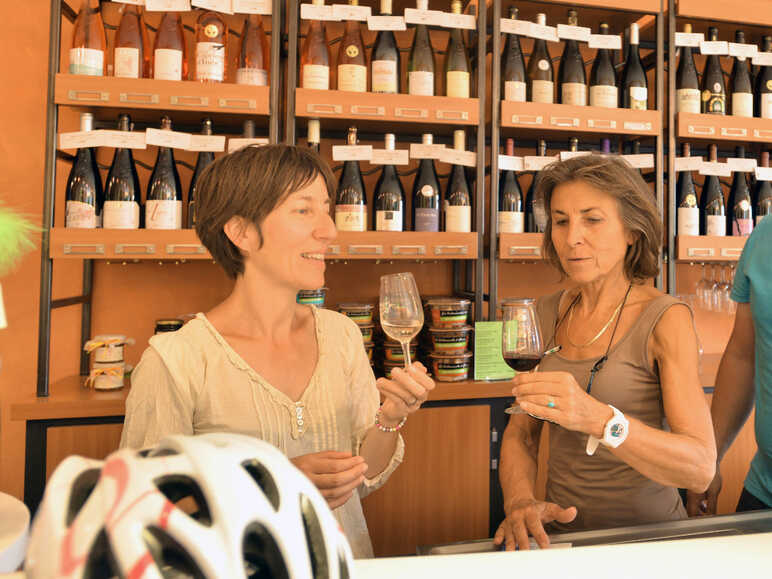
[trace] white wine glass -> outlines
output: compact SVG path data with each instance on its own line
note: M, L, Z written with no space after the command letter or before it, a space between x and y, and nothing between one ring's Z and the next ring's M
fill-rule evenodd
M418 334L424 323L424 316L423 307L414 277L410 272L380 276L380 321L384 332L391 338L401 344L405 362L405 368L409 367L411 363L409 343Z
M509 300L502 305L502 339L501 343L502 355L506 363L517 372L525 372L533 370L539 363L544 355L542 339L534 308L534 300L529 298ZM505 411L509 414L521 414L525 411L515 402Z

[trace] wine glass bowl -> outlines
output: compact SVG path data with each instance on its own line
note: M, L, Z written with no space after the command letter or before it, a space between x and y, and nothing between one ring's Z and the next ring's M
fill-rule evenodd
M502 338L501 343L502 355L506 363L517 372L526 372L534 369L539 363L544 355L542 338L534 308L534 300L529 298L508 300L502 304ZM515 403L505 411L510 414L517 414L525 412Z
M414 277L410 272L380 276L380 321L383 331L391 338L401 344L405 362L405 368L409 367L411 363L409 343L420 331L424 322L424 314L423 307Z

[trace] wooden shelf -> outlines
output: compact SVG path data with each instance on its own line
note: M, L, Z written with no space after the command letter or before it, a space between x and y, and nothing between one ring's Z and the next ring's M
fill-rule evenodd
M772 26L772 15L769 0L743 0L740 4L726 0L677 0L676 13L678 17L731 22L747 24L751 26L761 26L768 27Z
M528 261L542 261L542 249L543 233L524 233L520 234L504 233L499 235L499 258L503 260Z
M738 236L676 236L677 258L678 262L733 262L739 259L747 238Z
M661 132L660 112L656 110L639 111L627 109L610 109L597 107L521 102L501 101L501 125L505 128L517 128L520 135L524 131L533 132L542 135L546 132L563 134L590 133L607 135L612 134L624 134L656 137Z
M655 14L659 12L660 8L660 4L659 0L636 0L634 3L629 0L540 0L540 3L565 5L571 7L582 8L582 7L636 12L641 13L650 13Z
M751 142L772 143L772 119L765 119L753 117L743 117L728 115L717 115L686 113L677 113L676 118L677 137L685 139L701 139L713 141Z
M125 415L125 400L129 390L128 386L117 390L98 391L84 387L86 377L77 375L68 377L50 384L50 391L49 396L39 398L34 396L10 404L10 414L11 420L42 420L68 418L78 418L116 416Z
M52 228L51 233L50 255L51 259L88 259L111 260L212 260L211 254L201 245L194 230L190 229L174 230L154 230L84 229Z
M391 232L367 231L365 232L338 232L337 238L330 244L326 255L327 259L426 260L464 259L478 259L478 233L420 232Z

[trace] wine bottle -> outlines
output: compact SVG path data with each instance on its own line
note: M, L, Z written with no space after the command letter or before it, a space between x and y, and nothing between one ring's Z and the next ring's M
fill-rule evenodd
M757 117L772 119L772 66L760 66L756 78L756 98L757 100L756 107ZM772 52L772 36L765 36L763 40L764 52Z
M109 170L105 186L105 199L103 213L103 227L107 229L139 229L141 193L139 180L131 149L119 147L115 149L113 160ZM120 114L118 122L118 131L131 131L131 120L129 114Z
M270 46L264 30L262 16L258 14L249 14L245 19L241 37L238 65L236 73L236 83L244 85L265 86L269 85L270 65Z
M754 112L755 116L758 116L758 99L757 84L760 70L764 68L757 64L751 64L751 80L754 91ZM762 37L762 46L759 52L768 52L772 51L772 36L767 35Z
M567 149L571 152L577 152L579 151L578 138L576 137L571 137L569 140L569 149Z
M772 214L772 182L765 180L757 179L756 184L756 188L754 194L755 224L757 225L768 215ZM761 155L760 166L764 168L769 168L770 164L770 155L768 151L764 151Z
M435 96L435 57L426 25L418 24L415 30L409 58L407 78L408 94L431 96ZM417 10L428 10L428 0L417 0Z
M123 12L115 38L114 59L114 66L113 73L115 77L132 78L144 78L146 60L144 40L146 34L144 22L136 6L123 5Z
M730 81L731 91L731 114L735 116L750 117L754 117L753 90L748 61L746 57L740 56L735 57ZM745 36L743 31L737 30L735 36L735 42L739 44L745 44Z
M620 107L636 110L646 110L648 105L648 89L647 78L639 55L639 29L636 22L630 25L629 42L625 64L621 79Z
M548 51L546 41L542 39L534 39L533 49L528 63L527 74L527 82L528 98L529 102L554 103L554 75L551 58ZM541 13L537 15L537 24L544 26L546 23L546 14Z
M306 89L329 90L330 86L330 54L324 22L320 20L311 20L308 29L301 53L301 87ZM312 0L314 6L324 6L324 0Z
M309 119L307 129L307 137L308 147L312 149L317 153L321 152L320 151L320 143L321 139L320 134L320 119Z
M433 159L425 158L420 160L419 168L413 184L412 197L412 223L414 231L438 232L440 228L440 187ZM425 133L422 137L422 144L429 145L433 144L433 136Z
M105 32L99 0L82 0L80 9L75 21L71 47L69 51L69 74L100 76L105 75L105 52L107 45Z
M180 229L182 225L182 189L174 158L173 150L168 147L158 147L157 159L149 180L145 208L145 225L147 229ZM161 130L171 130L172 124L169 117L164 116L161 121Z
M358 161L349 160L344 162L342 174L338 186L335 204L335 221L338 231L366 231L367 227L366 212L366 194ZM347 144L352 146L357 144L357 130L354 126L348 130Z
M503 170L500 175L498 217L498 233L524 233L524 211L523 196L514 170ZM505 155L514 156L514 143L513 139L507 138L505 148Z
M703 73L702 84L702 101L701 112L705 114L715 114L722 115L726 114L726 89L721 65L719 55L712 54L707 56L707 62ZM718 40L718 29L715 27L709 27L709 39L712 43Z
M187 215L186 227L190 229L195 228L197 220L197 207L196 203L197 195L197 186L200 175L207 166L214 162L214 153L210 151L199 151L197 160L190 183L188 196ZM205 118L202 123L201 135L212 135L212 122L210 118Z
M445 80L446 96L461 98L470 98L471 67L460 28L452 28L447 46L445 64ZM460 15L462 11L462 0L451 0L451 13Z
M724 196L722 188L718 177L714 175L706 175L700 200L700 231L702 235L721 236L726 236L726 214ZM709 150L709 159L712 163L717 161L717 145L711 144Z
M699 235L700 227L700 219L695 186L690 171L681 171L678 176L676 196L677 194L677 234L693 236ZM690 146L687 142L682 145L682 157L690 157Z
M348 20L345 24L344 35L339 47L337 65L337 89L342 91L367 92L367 64L365 50L359 21ZM358 0L349 0L349 5L358 6Z
M567 39L558 69L558 77L559 87L558 94L560 103L579 106L587 106L587 83L584 62L578 47L577 40ZM578 26L578 12L572 8L568 13L568 26Z
M618 90L616 83L616 73L613 64L610 51L604 48L599 48L591 70L589 96L590 102L590 106L606 108L618 108L619 101ZM610 32L609 24L602 22L599 28L600 35L608 35Z
M700 114L701 110L701 92L696 68L691 47L687 46L677 48L680 52L680 59L676 74L676 111L679 112ZM692 33L692 25L688 23L684 25L684 33Z
M471 194L463 165L453 165L447 187L444 205L445 221L445 232L471 232ZM455 130L454 135L454 149L464 151L465 147L465 130Z
M538 183L539 171L533 173L531 184L526 197L525 216L525 230L529 233L543 233L545 229L547 220L546 212L542 201L535 200L535 193ZM541 157L546 156L547 152L546 140L540 139L538 142L536 154Z
M611 152L611 144L610 139L604 137L601 141L601 153L606 154L610 154Z
M103 202L103 192L101 179L96 162L95 151L87 146L78 150L67 180L66 191L65 227L72 228L86 228L91 229L99 227ZM80 117L80 131L89 131L93 130L93 115L89 113L82 113Z
M753 228L753 218L752 211L753 205L751 197L751 193L746 178L745 173L740 171L734 171L733 180L728 199L726 231L733 236L749 236ZM738 158L745 158L745 146L737 146L735 150L735 156Z
M405 194L400 180L394 165L387 164L382 166L381 174L376 184L373 199L373 219L372 228L376 231L405 231ZM385 150L395 150L395 137L393 133L385 134Z
M185 39L180 14L176 12L168 12L163 15L156 33L153 54L153 78L161 80L186 80L188 75L188 68Z
M501 95L504 100L518 102L525 102L527 98L527 87L524 58L522 52L519 35L513 34L507 34L503 52L501 76ZM518 9L510 5L509 12L510 19L517 20Z
M196 70L195 79L200 82L224 82L226 75L226 65L227 57L226 53L228 29L222 17L214 11L205 11L198 18L196 30Z
M394 33L390 30L382 30L378 32L371 59L372 78L371 83L372 93L386 93L391 94L400 92L400 57ZM381 15L392 15L392 0L381 0Z

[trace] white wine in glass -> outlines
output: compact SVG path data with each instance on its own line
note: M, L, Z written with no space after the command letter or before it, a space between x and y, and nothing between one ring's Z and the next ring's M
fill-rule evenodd
M380 281L380 323L385 333L392 339L400 343L404 354L406 369L411 363L409 345L410 341L419 333L424 321L423 309L419 293L412 273L407 272L381 276Z

